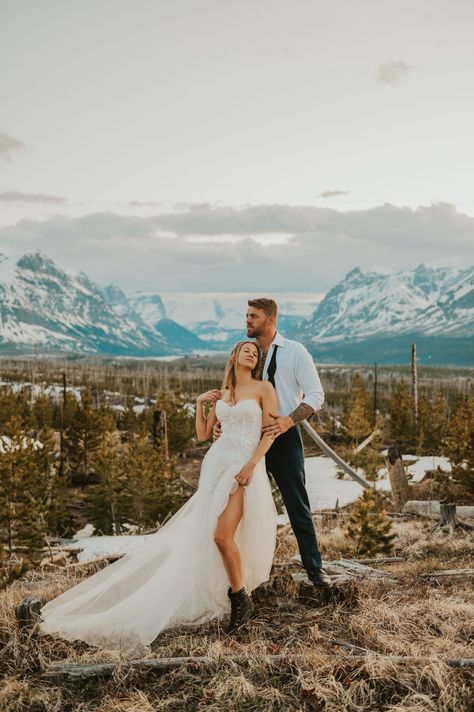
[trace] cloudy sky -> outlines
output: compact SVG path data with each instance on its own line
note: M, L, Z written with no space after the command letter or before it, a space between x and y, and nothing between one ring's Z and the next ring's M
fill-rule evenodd
M470 0L119 0L0 0L0 252L9 255L40 249L62 265L83 270L101 284L113 282L126 289L206 291L325 291L356 265L365 270L410 268L422 261L433 266L474 264L474 96L471 88L474 65L474 3Z

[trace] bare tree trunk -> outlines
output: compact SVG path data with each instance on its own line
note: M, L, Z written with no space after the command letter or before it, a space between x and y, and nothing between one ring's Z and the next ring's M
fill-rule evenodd
M459 522L456 517L456 505L452 503L448 503L440 502L440 510L441 520L432 528L432 533L437 532L441 532L451 534L457 529L472 530L471 526L467 524Z
M402 511L403 506L409 498L409 490L408 481L400 451L397 445L389 447L386 461L391 487L393 503L396 511Z
M375 362L374 365L374 380L373 403L373 411L374 423L376 423L377 415L377 398L378 392L377 394L378 384L378 379L377 362Z
M417 375L416 352L416 343L412 343L412 348L411 369L412 373L412 389L413 411L413 420L416 434L418 431L418 388Z

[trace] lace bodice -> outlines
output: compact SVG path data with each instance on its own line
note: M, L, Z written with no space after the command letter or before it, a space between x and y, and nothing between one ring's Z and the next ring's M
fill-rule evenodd
M222 444L225 447L235 444L250 453L255 451L261 438L262 418L262 409L255 399L249 398L238 401L234 406L221 399L216 402L216 414L218 419L222 425L222 434L217 442Z

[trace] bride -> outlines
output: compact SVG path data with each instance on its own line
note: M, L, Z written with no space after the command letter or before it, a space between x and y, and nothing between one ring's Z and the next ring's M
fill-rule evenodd
M251 617L253 606L249 593L269 578L276 541L276 511L263 457L274 441L272 436L262 434L262 426L270 423L277 410L277 398L272 384L257 378L261 353L255 342L243 341L235 345L227 362L222 390L211 390L198 397L196 407L196 431L199 441L209 440L216 420L222 423L222 435L208 450L202 462L198 489L176 514L137 550L126 555L47 603L41 609L40 632L71 640L81 640L98 647L136 653L148 651L150 644L164 629L180 625L196 625L231 614L227 632L232 633ZM209 415L205 414L204 403L213 403Z

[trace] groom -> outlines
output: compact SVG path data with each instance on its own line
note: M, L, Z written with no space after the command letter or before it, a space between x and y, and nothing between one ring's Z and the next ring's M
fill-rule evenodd
M305 484L304 455L299 423L308 418L324 403L324 392L313 359L303 344L283 337L277 330L278 305L274 300L265 298L249 299L246 317L247 336L255 339L263 354L260 371L262 380L268 380L275 386L280 415L274 418L274 423L262 429L277 436L266 456L266 471L273 476L281 493L299 548L303 565L314 586L331 588L331 579L322 568L322 562Z

